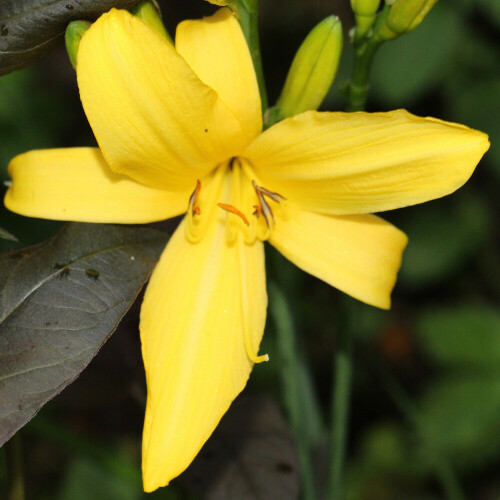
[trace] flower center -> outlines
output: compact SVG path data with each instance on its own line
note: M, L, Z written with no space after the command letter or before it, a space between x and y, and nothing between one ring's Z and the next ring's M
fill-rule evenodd
M282 218L285 207L285 198L279 194L260 186L251 163L243 158L235 157L220 165L208 176L202 181L198 180L195 188L189 199L187 216L186 235L190 242L197 244L203 237L212 223L224 223L226 230L226 237L228 244L233 244L240 233L243 234L245 243L251 244L258 240L264 241L269 238L276 222L275 213Z

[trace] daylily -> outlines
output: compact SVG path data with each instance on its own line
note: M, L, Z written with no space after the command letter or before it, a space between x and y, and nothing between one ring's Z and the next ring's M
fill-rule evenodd
M487 136L464 126L415 116L401 110L388 113L329 113L307 112L281 122L263 132L260 97L250 54L238 23L228 9L221 9L208 19L181 22L177 29L175 48L140 20L121 10L113 10L99 18L83 36L77 57L77 78L84 109L100 147L34 151L15 157L8 168L13 181L4 201L8 208L24 215L63 220L120 223L148 223L186 213L153 272L142 306L140 329L148 392L143 441L143 477L146 492L167 484L190 464L238 393L244 388L254 363L267 358L257 355L265 323L267 303L263 244L266 240L300 268L364 302L387 309L407 238L401 231L371 213L424 202L453 192L469 178L488 145Z

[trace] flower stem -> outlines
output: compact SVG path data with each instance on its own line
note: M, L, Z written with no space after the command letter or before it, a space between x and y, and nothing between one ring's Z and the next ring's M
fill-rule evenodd
M277 342L279 349L284 404L286 408L290 424L297 446L300 464L302 499L307 500L316 500L318 495L313 467L313 450L318 444L323 434L323 427L319 407L308 367L301 355L297 343L295 327L291 308L285 296L276 285L271 282L269 287L270 297L270 311L275 323Z
M374 56L381 44L380 42L369 41L357 46L355 52L355 58L351 80L348 82L345 93L348 102L346 109L350 112L364 110L368 96L370 87L368 83Z
M229 5L239 22L248 44L258 82L261 100L262 109L263 113L267 110L268 104L260 48L258 18L258 0L237 0Z
M350 399L352 380L352 341L350 329L344 327L340 329L337 335L337 344L335 354L335 368L334 366L332 421L331 448L329 476L328 494L327 498L331 499L340 500L343 496L343 478L346 450L348 430L348 421L350 406Z
M390 7L387 3L384 8L378 15L374 26L371 31L360 38L355 38L354 42L355 48L355 57L352 75L344 90L344 94L347 100L346 110L350 112L357 111L364 111L370 87L369 84L369 79L374 57L377 51L384 41L378 34L380 28L383 23L384 18L388 15Z
M8 496L8 500L25 500L23 465L22 454L22 449L20 433L18 432L5 444L7 464Z

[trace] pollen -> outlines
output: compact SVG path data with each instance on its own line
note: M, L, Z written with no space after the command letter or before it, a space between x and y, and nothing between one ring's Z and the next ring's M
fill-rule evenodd
M245 215L239 210L233 206L229 204L222 203L218 203L217 205L224 210L228 212L232 213L236 215L248 226L249 226L249 222Z

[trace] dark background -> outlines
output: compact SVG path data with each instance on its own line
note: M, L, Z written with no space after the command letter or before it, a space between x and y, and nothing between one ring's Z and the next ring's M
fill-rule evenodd
M375 61L368 110L377 112L403 107L416 114L457 121L489 133L492 147L465 188L444 199L382 215L407 233L410 239L389 313L353 301L327 285L299 271L270 248L267 254L268 280L284 291L293 313L301 354L309 364L324 425L328 422L336 330L350 327L355 335L355 373L347 474L347 498L355 500L420 499L443 498L447 481L460 483L468 499L500 499L500 263L499 259L500 101L500 4L494 0L441 0L417 30L382 47ZM117 331L78 380L48 405L23 432L28 499L95 500L143 498L140 483L140 439L146 393L137 329L139 307L136 303ZM79 102L75 75L61 43L58 48L27 69L0 78L0 176L6 181L8 162L14 155L32 149L96 144ZM294 53L309 30L329 14L340 15L346 35L354 23L347 0L265 0L260 11L263 61L271 105L277 99ZM227 462L234 462L240 442L256 440L247 412L234 412L233 420L237 425L223 454L200 455L192 471L152 497L178 499L203 498L236 498L214 492ZM286 424L275 415L277 404L284 415L282 371L274 321L269 319L261 352L270 352L272 362L255 367L244 398L257 395L251 406L284 428ZM295 453L287 448L268 477L250 467L248 472L266 484L266 495L247 498L290 498L298 481ZM57 231L59 223L24 218L1 210L1 225L19 237L22 246L43 240ZM179 20L210 14L215 8L202 0L165 1L160 2L167 27L172 35ZM342 111L345 106L338 86L348 78L353 54L347 40L336 82L321 109ZM327 435L322 433L317 445L315 468L319 483L324 475ZM257 442L252 460L268 469L266 444ZM0 498L5 490L5 461L0 451ZM0 239L2 250L17 246ZM284 482L294 487L285 494ZM224 418L221 429L231 427Z

